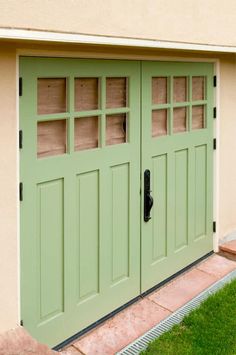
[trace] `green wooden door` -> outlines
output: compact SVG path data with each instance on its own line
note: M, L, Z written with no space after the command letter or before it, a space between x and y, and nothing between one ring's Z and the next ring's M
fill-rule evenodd
M20 100L20 128L23 132L23 147L20 153L20 177L23 184L23 201L21 201L21 315L25 326L35 338L53 347L130 300L140 294L140 124L139 99L140 91L140 62L29 58L20 58L20 75L23 81L23 91Z
M213 65L206 63L188 63L144 62L142 66L142 174L146 169L150 171L151 191L154 202L150 220L146 223L142 214L142 239L141 250L142 290L143 292L162 281L209 252L213 249L212 229L213 149L213 96Z
M21 314L25 327L39 340L53 346L68 338L212 250L212 159L213 153L212 138L212 82L213 70L211 64L179 63L41 58L25 58L20 59L20 75L23 81L23 92L20 98L20 128L23 133L23 145L20 155L20 175L23 186L23 200L21 204ZM151 187L154 204L148 222L144 222L144 202L143 175L145 170L149 170Z

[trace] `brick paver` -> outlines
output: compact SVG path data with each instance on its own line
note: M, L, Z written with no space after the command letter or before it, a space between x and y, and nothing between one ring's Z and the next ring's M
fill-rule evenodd
M169 311L151 302L147 299L144 299L126 309L109 320L86 336L74 343L74 346L87 355L92 355L99 354L104 355L113 354L124 347L124 346L137 338L169 315L171 315Z
M29 333L22 327L18 327L8 331L0 335L0 355L53 355L58 353L48 348L48 346L39 343L29 335Z
M213 255L205 261L198 265L196 268L210 275L216 276L218 280L219 279L223 277L236 268L236 262L228 259L224 257L217 255Z
M230 241L220 246L220 249L223 251L236 255L236 240L231 240L233 241Z
M159 290L150 295L148 298L159 305L173 312L188 302L212 284L216 282L217 278L202 271L197 269L193 269L182 275L165 286Z

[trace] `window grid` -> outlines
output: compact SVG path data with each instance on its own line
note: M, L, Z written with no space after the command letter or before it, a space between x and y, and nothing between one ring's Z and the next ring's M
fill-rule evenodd
M192 89L193 91L193 77L203 77L201 76L194 75L189 75L185 76L186 78L186 86L187 84L186 95L188 100L183 102L174 102L174 78L179 77L175 75L171 75L167 77L167 103L159 104L151 104L151 112L158 110L162 110L166 109L168 113L167 124L167 135L158 136L153 138L165 138L166 136L176 134L173 130L174 109L179 108L186 107L186 131L181 133L188 133L186 132L196 131L196 129L193 129L192 121L193 107L200 106L204 106L204 120L202 129L206 128L207 99L207 81L205 76L203 76L204 80L204 91L203 95L204 95L202 100L193 100ZM184 77L181 74L180 77Z

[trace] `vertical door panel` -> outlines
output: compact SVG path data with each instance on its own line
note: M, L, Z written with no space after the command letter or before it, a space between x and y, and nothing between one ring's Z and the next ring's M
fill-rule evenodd
M167 218L168 214L167 205L167 156L166 154L159 156L152 159L152 170L153 176L152 180L153 192L153 197L156 205L152 215L152 238L153 244L152 248L153 252L153 262L156 262L166 257L167 255Z
M64 260L63 256L64 250L64 213L63 202L64 198L63 179L58 179L58 180L42 183L37 186L37 206L38 204L37 217L38 249L40 264L38 277L40 302L40 321L44 321L57 315L64 311L64 275L63 271L64 267Z
M130 202L129 193L129 164L115 166L111 168L112 180L112 192L111 196L112 202L112 228L111 232L112 238L112 282L116 283L129 276L129 239L130 235L129 220L129 206Z
M82 301L99 293L99 276L100 272L99 263L99 175L98 171L93 171L77 176L77 197L78 201L77 206L77 233L78 251L77 255L78 261L78 266L77 270L78 274L78 302Z
M181 248L187 245L188 241L188 151L185 149L180 151L175 152L175 159L174 163L175 167L175 174L174 178L175 182L175 218L174 222L175 236L175 251L177 251Z
M203 237L207 234L206 224L207 226L207 203L206 205L207 199L206 193L207 187L207 172L206 168L207 160L207 149L206 145L203 145L195 147L195 233L194 235L195 239Z

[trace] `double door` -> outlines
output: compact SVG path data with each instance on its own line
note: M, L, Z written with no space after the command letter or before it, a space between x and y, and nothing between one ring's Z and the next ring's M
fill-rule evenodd
M25 326L38 340L54 346L116 309L212 250L212 159L213 155L212 116L212 65L207 63L180 63L41 58L22 57L20 61L20 75L22 79L22 95L20 99L20 127L23 139L20 155L20 174L23 191L21 205L21 315Z

